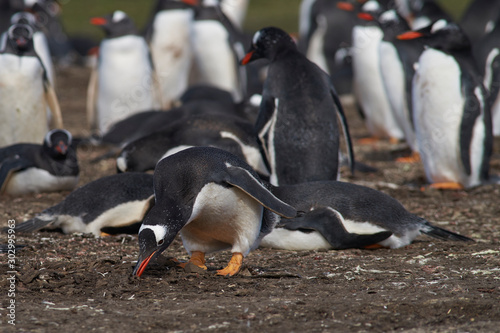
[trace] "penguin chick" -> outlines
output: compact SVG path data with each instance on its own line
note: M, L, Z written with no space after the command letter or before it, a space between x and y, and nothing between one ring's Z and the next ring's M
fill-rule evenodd
M54 129L47 133L42 145L38 144L21 143L1 148L0 149L0 193L4 193L12 195L20 195L29 193L48 192L74 189L78 182L79 176L79 168L75 149L72 145L72 136L68 131L61 129Z
M290 218L296 216L296 209L276 198L264 185L250 166L240 159L224 150L208 147L194 147L179 152L162 159L155 168L154 179L155 205L145 218L139 232L139 257L132 275L141 276L150 261L167 249L179 232L185 248L191 256L189 262L205 269L205 254L227 249L232 250L232 258L227 267L218 271L218 275L235 275L240 269L243 258L252 250L256 248L263 236L271 231L277 221L276 214Z
M96 237L100 236L103 229L122 228L141 221L153 201L153 176L145 173L126 173L124 174L117 174L100 178L84 185L72 192L62 201L56 205L46 209L35 217L20 224L15 227L15 232L33 232L45 227L60 228L66 234L77 232L86 233L91 233Z
M471 239L433 225L428 221L409 212L395 199L385 193L360 185L336 181L322 181L275 187L271 191L280 199L292 205L299 211L306 212L301 216L280 222L275 229L262 240L261 246L289 250L304 250L362 248L369 248L375 245L394 249L406 246L422 233L438 239L456 241L473 241Z

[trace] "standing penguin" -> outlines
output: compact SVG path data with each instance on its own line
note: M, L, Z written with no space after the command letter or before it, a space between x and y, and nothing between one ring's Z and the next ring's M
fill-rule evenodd
M280 249L295 250L343 249L352 248L373 248L375 244L380 247L399 248L409 244L422 233L438 239L457 241L471 241L471 239L433 225L426 220L407 211L398 201L386 194L370 188L350 183L330 181L304 183L287 186L272 187L271 191L280 199L292 205L299 211L304 212L301 216L287 220L282 220L271 233L265 236L260 246Z
M153 176L145 173L127 173L125 174L117 174L100 178L84 185L71 192L64 200L57 204L44 210L33 218L15 226L16 232L33 232L43 228L60 228L66 234L77 232L84 233L90 233L97 237L101 235L101 232L114 233L119 230L128 229L132 232L135 224L135 233L138 229L137 223L141 222L153 203Z
M30 193L47 192L65 190L72 190L78 183L79 168L75 149L72 143L72 136L67 130L56 129L47 133L42 145L38 144L16 144L6 147L0 148L0 193L6 193L12 195L20 195Z
M105 30L106 38L100 43L98 64L91 75L88 91L87 110L88 121L92 129L96 129L102 134L106 132L113 123L137 112L158 108L160 96L148 46L144 38L139 35L132 20L122 11L117 11L104 17L97 17L90 20L93 25L101 26Z
M404 134L399 126L393 113L385 90L380 68L380 56L379 49L380 43L383 37L383 33L376 20L383 11L383 7L377 1L371 0L362 5L362 12L359 13L360 20L353 30L353 41L352 52L354 81L354 95L364 117L366 126L372 137L363 141L368 142L379 139L385 138L390 140L396 142L404 138Z
M50 130L46 115L47 107L51 110L53 126L62 128L62 117L58 101L53 87L48 79L44 66L34 49L33 42L33 30L30 26L23 24L11 25L8 31L3 45L0 49L0 113L2 121L0 123L0 147L20 142L31 143L38 143L42 141L45 135Z
M244 21L245 20L248 7L250 0L221 0L220 4L222 10L226 16L230 19L234 26L242 30Z
M352 167L354 162L351 143L343 108L327 74L300 53L291 37L281 29L269 27L255 33L250 49L241 64L246 64L256 59L265 58L270 61L267 77L264 86L260 110L256 124L256 130L271 170L271 181L272 185L291 184L316 180L336 180L338 175L339 135L337 116L340 117L349 151L349 155Z
M418 150L412 116L412 81L414 76L415 70L414 66L424 49L422 44L417 40L412 43L397 39L398 35L411 29L403 18L393 8L383 13L379 16L378 21L383 32L383 38L380 42L379 49L380 69L383 83L393 114L398 125L403 132L406 142L412 151L412 156L398 159L398 161L405 162L417 161L419 159Z
M500 11L500 0L472 0L464 11L459 23L461 27L465 32L474 46L477 41L481 40L482 37L493 29L495 21Z
M430 27L417 31L413 31L400 35L400 39L422 38L426 48L420 57L413 83L413 116L420 154L428 181L436 188L468 188L482 184L489 179L489 163L492 152L492 129L490 109L485 90L473 58L468 38L457 24L440 19Z
M197 8L193 27L192 42L194 53L194 69L196 78L194 83L208 84L230 92L235 102L242 102L246 95L246 71L238 65L238 60L242 58L244 54L244 49L241 32L235 27L222 11L220 7L219 0L203 0Z
M192 0L158 0L154 9L154 14L152 19L146 30L146 37L150 46L153 61L161 89L163 109L170 109L173 103L178 100L183 92L187 89L190 70L192 62L192 52L191 38L194 13L193 6L198 1Z
M189 262L205 269L205 254L228 249L233 253L231 260L227 267L218 271L218 275L234 275L240 270L243 258L253 249L257 247L262 237L272 230L278 218L277 214L288 218L295 217L297 213L295 209L277 198L267 189L250 166L235 156L223 150L206 147L196 147L184 150L161 160L155 169L154 180L155 205L146 216L139 232L139 257L132 275L141 276L149 262L167 249L179 232L185 248L191 256Z
M352 92L352 61L351 57L352 35L352 30L356 22L356 5L354 2L335 0L337 1L323 0L303 0L300 7L299 36L298 46L300 51L307 55L307 58L316 64L331 76L332 82L336 89L339 95L348 94Z

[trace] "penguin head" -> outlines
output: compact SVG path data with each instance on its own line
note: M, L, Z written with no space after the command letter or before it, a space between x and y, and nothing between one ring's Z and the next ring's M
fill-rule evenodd
M155 258L168 248L177 235L179 228L173 227L166 223L171 222L168 217L164 218L163 213L168 213L156 206L154 206L146 216L140 229L138 234L139 246L139 256L135 267L132 274L140 277L151 260Z
M31 26L32 28L37 27L37 22L35 17L32 13L25 11L21 12L18 12L12 15L11 18L11 24L25 24Z
M282 52L291 49L296 49L296 44L290 35L281 29L274 27L267 27L256 32L253 37L251 47L241 62L242 66L257 59L264 58L272 61Z
M27 52L33 49L33 29L29 25L20 23L19 24L15 24L10 27L8 31L8 40L9 48L14 51L18 54Z
M44 150L51 156L56 158L59 157L65 157L72 144L72 135L67 130L61 129L55 129L48 132L45 137L43 145Z
M137 29L134 23L130 17L123 11L117 10L111 14L101 17L95 17L91 19L90 23L93 25L100 26L104 31L107 38L112 38L121 37L127 35L137 35L138 33Z

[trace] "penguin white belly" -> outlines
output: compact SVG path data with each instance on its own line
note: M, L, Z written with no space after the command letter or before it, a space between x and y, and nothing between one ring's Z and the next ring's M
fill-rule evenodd
M54 176L45 170L36 168L30 168L14 174L10 179L6 188L6 193L13 195L21 195L29 193L34 193L55 191L70 190L74 189L78 182L78 176Z
M326 59L324 53L324 37L326 33L327 27L327 21L324 15L319 15L317 19L317 28L312 35L310 39L309 44L307 51L307 58L313 62L317 65L324 71L330 75Z
M1 54L0 59L0 115L1 119L0 126L0 146L5 146L20 142L29 143L41 143L49 129L46 115L47 105L45 100L45 96L43 76L43 68L38 58L25 56L21 57L9 54Z
M368 129L372 135L383 138L392 138L401 139L405 137L397 123L394 116L385 91L380 69L380 62L379 45L382 38L382 31L377 27L358 27L353 28L353 45L352 49L353 55L354 89L357 99L366 117L365 121Z
M250 0L222 0L220 3L221 8L225 15L230 19L233 24L241 29L246 16L247 8Z
M47 39L43 32L34 32L33 38L34 48L45 68L49 82L55 89L55 78L54 67L52 61Z
M197 196L192 209L192 214L187 223L180 232L184 246L188 252L197 251L209 253L230 248L232 252L241 252L245 257L254 246L260 233L263 211L263 207L255 200L239 189L234 187L229 188L209 182L202 188Z
M147 44L142 37L130 35L102 41L100 49L100 61L98 69L99 80L98 84L97 109L97 115L100 132L106 132L112 124L135 113L156 108L158 104L154 95L151 63Z
M491 110L492 118L492 122L493 132L494 136L500 136L500 94L498 94L497 97L494 102Z
M163 107L170 106L172 102L178 99L187 88L192 58L192 47L190 41L193 13L191 9L181 9L177 10L168 10L157 13L153 25L153 33L150 44L151 49L151 53L161 88L162 93Z
M196 65L201 77L200 78L201 83L205 83L213 85L221 89L231 92L233 99L237 102L241 101L243 97L237 71L238 67L234 53L229 41L229 35L227 31L220 22L213 21L208 20L206 21L196 21L193 27L193 45Z
M418 68L414 78L413 94L414 108L414 123L419 147L427 178L431 183L442 182L461 182L463 185L465 173L461 162L459 141L460 135L460 128L465 100L461 90L461 71L454 58L434 49L428 49L420 56Z
M382 80L392 111L399 128L403 131L405 139L408 144L413 151L417 151L417 148L415 134L411 118L411 114L405 99L406 93L405 73L396 49L393 44L381 40L379 47L380 59L380 65Z
M318 231L305 232L280 228L275 228L272 232L263 238L260 244L261 247L289 250L326 250L333 249L331 245Z

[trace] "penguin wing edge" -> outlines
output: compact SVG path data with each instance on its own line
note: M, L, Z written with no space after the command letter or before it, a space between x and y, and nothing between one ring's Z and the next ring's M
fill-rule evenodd
M16 157L12 157L3 161L0 165L0 194L5 191L10 179L15 172L25 169L30 167L34 165L28 160L22 158Z
M296 216L297 212L295 208L277 198L252 175L246 170L240 167L230 166L228 169L228 176L224 181L240 189L252 197L266 208L283 217L288 218L292 218Z

